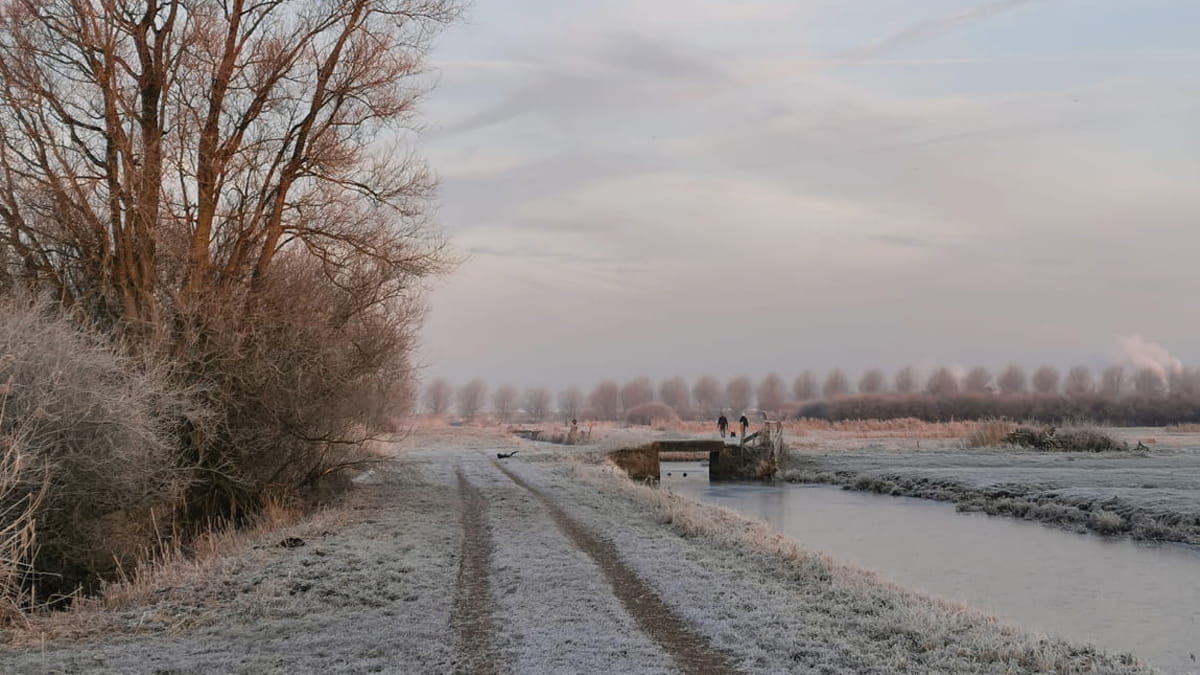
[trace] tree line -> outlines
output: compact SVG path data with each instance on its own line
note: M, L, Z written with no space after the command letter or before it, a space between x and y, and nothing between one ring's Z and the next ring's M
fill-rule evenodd
M843 369L835 368L821 375L807 369L789 381L774 373L757 380L745 375L722 380L705 375L692 382L678 376L657 382L642 376L622 383L604 379L586 392L576 385L553 392L545 387L518 388L504 384L492 389L478 377L457 387L441 377L426 384L421 401L424 412L436 415L455 415L470 421L486 413L501 421L544 421L551 418L566 419L621 420L638 407L653 402L664 404L680 419L709 419L722 413L758 409L774 417L804 417L828 419L883 419L913 417L933 421L1000 417L1051 423L1081 419L1118 424L1159 424L1200 422L1200 369L1127 368L1116 364L1095 373L1086 366L1074 366L1064 373L1051 366L1041 366L1030 373L1014 363L995 373L983 367L964 369L937 367L923 375L909 365L889 374L878 368L867 369L854 380Z

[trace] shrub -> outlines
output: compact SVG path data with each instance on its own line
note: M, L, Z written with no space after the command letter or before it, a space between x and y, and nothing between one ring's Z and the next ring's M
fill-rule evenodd
M625 418L626 423L636 425L649 425L667 423L678 423L680 419L674 409L664 403L656 402L646 402L626 411Z
M1024 426L1015 429L1003 438L1005 443L1045 451L1068 452L1096 452L1129 450L1128 446L1105 433L1096 429L1086 428L1058 431L1054 426L1040 429Z
M232 312L223 307L197 311L188 319L196 328L180 351L179 377L200 391L214 415L204 425L191 425L186 436L186 453L181 463L199 472L189 491L184 521L203 527L212 519L247 519L268 500L313 499L340 470L372 460L364 445L394 423L393 416L410 408L415 390L408 361L414 309L382 303L375 310L364 310L359 284L327 280L321 268L293 259L278 263L277 273L258 294L250 312Z
M200 419L204 416L168 385L163 372L123 357L98 334L83 329L45 303L10 297L0 299L0 382L4 383L0 404L0 443L4 452L0 465L0 539L7 538L0 587L10 605L30 602L35 587L39 600L52 602L81 586L88 588L170 534L171 516L192 475L177 468L172 426L180 418Z

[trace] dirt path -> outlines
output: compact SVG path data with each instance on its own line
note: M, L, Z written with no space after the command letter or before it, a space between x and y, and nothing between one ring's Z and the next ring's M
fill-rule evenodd
M549 496L532 486L498 463L497 468L516 484L530 493L544 506L560 529L574 545L594 560L611 586L612 591L636 621L641 629L669 653L683 672L698 675L720 675L737 672L730 664L725 654L715 649L704 639L690 630L662 601L655 592L621 561L614 546L596 537L585 527L566 514Z
M453 621L463 649L463 659L459 666L459 672L486 675L497 673L500 660L494 646L493 604L488 579L489 562L492 547L485 514L487 503L477 488L471 485L459 468L456 473L462 511L460 522L463 529L462 553Z

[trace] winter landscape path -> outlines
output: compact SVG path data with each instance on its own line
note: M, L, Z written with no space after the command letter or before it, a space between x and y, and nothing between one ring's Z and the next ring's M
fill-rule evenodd
M290 673L294 672L479 673L774 673L1145 672L1131 659L1024 633L965 609L921 597L804 551L727 512L690 503L622 480L608 466L563 456L557 450L491 435L445 431L415 435L391 469L365 476L344 506L278 533L204 577L163 591L153 604L124 612L121 633L0 653L0 672ZM306 545L289 549L273 545L285 536L300 537ZM521 448L517 457L496 461L495 451Z

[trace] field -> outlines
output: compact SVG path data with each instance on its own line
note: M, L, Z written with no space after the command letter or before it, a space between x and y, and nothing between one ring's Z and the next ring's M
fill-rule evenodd
M1013 447L963 448L970 423L962 423L949 434L944 425L929 425L890 435L885 431L852 427L800 430L790 439L794 451L784 477L791 481L831 483L855 489L955 502L959 509L1044 521L1073 529L1145 539L1200 543L1200 439L1193 431L1141 428L1106 430L1135 449L1140 441L1145 450L1093 453L1032 451Z
M394 460L363 475L344 505L280 530L263 533L226 557L155 580L134 601L110 608L101 602L68 614L34 617L28 629L7 634L10 648L0 655L0 670L7 672L292 672L297 669L330 672L735 672L918 673L1149 672L1136 659L1029 633L971 610L906 591L868 573L807 552L758 523L624 479L602 457L601 450L676 433L613 428L596 435L593 446L570 447L518 440L500 430L426 428L394 447ZM304 541L304 546L279 546L292 535ZM497 461L496 452L516 450L517 456Z

